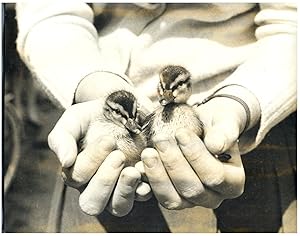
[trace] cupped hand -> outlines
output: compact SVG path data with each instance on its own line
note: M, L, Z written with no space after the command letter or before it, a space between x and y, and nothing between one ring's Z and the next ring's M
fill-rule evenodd
M223 200L238 197L243 193L245 180L245 175L238 145L238 139L246 124L246 115L243 107L237 102L231 99L225 98L215 98L210 101L196 108L197 113L204 124L204 140L201 140L192 130L181 129L176 132L175 138L158 135L154 138L154 148L145 149L142 154L142 158L147 176L153 192L161 205L169 209L181 209L194 206L201 206L209 208L216 208L221 204ZM229 154L231 158L224 162L220 161L216 156L223 153Z
M151 148L145 149L142 155L146 173L153 192L161 205L168 209L181 209L194 206L201 206L209 208L215 208L219 206L224 199L233 198L238 196L242 193L245 179L244 171L237 144L232 147L227 153L231 155L231 159L226 162L222 162L215 158L215 156L209 152L200 138L190 130L181 129L177 133L175 139L171 137L157 136L154 141L155 148Z
M48 137L48 142L49 146L56 154L63 168L63 178L66 184L77 189L81 192L79 199L79 205L84 212L91 215L98 215L105 209L117 216L123 216L129 213L132 208L135 198L144 200L148 196L150 189L145 193L145 183L141 183L141 175L137 168L131 167L124 168L125 158L124 154L116 148L115 140L109 136L100 137L92 143L88 143L84 149L79 152L78 144L80 139L84 136L93 121L99 116L99 112L103 112L99 108L99 100L94 100L73 105L67 109L58 121Z

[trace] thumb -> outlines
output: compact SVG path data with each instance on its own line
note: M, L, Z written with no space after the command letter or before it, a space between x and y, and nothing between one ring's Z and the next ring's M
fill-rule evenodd
M70 133L65 130L56 128L55 127L48 136L48 144L51 150L55 153L59 160L63 168L64 167L70 167L74 162L76 158L77 154L77 144L75 139Z
M78 149L77 148L77 143L82 135L85 133L89 125L91 117L91 112L96 111L100 108L97 107L97 101L91 101L73 105L66 110L58 121L53 129L48 136L48 144L51 150L54 151L62 165L62 167L70 167L74 163L77 156Z
M218 121L214 122L214 125L211 126L206 129L206 134L204 140L204 142L208 150L212 153L217 155L223 153L229 149L238 139L240 132L240 127L238 123L235 119L225 118L224 117Z

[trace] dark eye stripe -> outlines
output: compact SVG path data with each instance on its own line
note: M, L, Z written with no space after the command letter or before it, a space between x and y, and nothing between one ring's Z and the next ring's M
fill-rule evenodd
M124 115L124 114L120 113L121 116L127 120L129 118Z
M161 82L160 83L160 90L169 89L168 86L169 85Z
M125 113L121 112L119 108L114 108L108 103L106 103L109 108L113 111L122 116L123 118L127 119L129 118L125 115L127 114L123 114Z
M111 110L112 111L117 112L115 113L120 113L120 110L118 108L114 108L108 103L106 103L107 105Z
M116 113L120 113L119 109L116 109L111 107L112 111L115 111Z
M180 86L187 82L189 79L188 77L187 79L179 81L178 83L173 86L172 86L171 90L172 88L172 92L173 91L179 87Z
M137 111L135 109L134 113L133 113L131 118L135 118L137 114Z

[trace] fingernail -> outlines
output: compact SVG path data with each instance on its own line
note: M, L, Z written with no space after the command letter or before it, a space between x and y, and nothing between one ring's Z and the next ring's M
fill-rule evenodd
M134 166L142 175L145 174L144 166L142 161L138 161L140 162L137 162Z
M159 140L155 142L154 143L155 147L160 151L163 152L167 150L169 146L170 142L167 140Z
M176 135L176 137L180 144L184 145L184 146L189 144L191 139L190 135L189 135L185 132L178 132Z
M158 155L157 151L154 150L156 149L148 148L144 150L141 155L141 159L144 165L149 169L149 168L153 168L155 165L156 167Z
M120 151L116 150L117 151L114 151L113 155L115 155L112 161L111 166L116 169L119 168L124 165L125 159L125 158L124 154Z
M115 146L115 141L112 137L108 136L104 136L106 137L103 137L100 143L101 146L108 150L113 150Z
M156 165L157 161L156 158L152 157L146 157L148 158L143 158L142 160L144 164L145 164L147 168L152 168Z
M141 179L134 178L130 178L128 177L126 181L126 182L129 186L133 186L137 185L137 184L140 180Z

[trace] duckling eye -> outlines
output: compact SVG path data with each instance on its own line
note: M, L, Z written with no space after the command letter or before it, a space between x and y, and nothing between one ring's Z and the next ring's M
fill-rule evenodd
M181 86L185 83L183 81L180 81L177 86Z
M172 88L173 91L184 84L186 82L183 81L178 82L176 85L175 84Z
M116 116L121 116L119 109L112 109L112 113Z
M117 108L113 108L111 107L112 112L115 113L120 113L119 109Z

